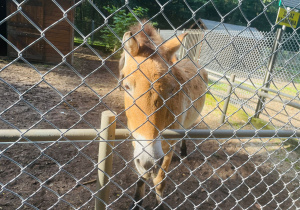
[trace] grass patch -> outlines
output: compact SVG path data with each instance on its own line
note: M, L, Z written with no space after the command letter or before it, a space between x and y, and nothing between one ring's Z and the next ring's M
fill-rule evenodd
M216 106L217 102L211 94L206 94L205 103L206 106ZM216 97L214 97L218 100L220 98Z
M230 116L228 120L230 124L231 124L237 129L244 125L248 122L249 115L242 109L240 109L235 106L231 104L229 104L226 115L229 116ZM210 110L214 110L213 112L215 116L213 117L221 117L222 112L220 111L223 109L224 101L219 97L213 96L209 94L207 94L206 97L205 106Z
M95 49L99 50L104 53L112 53L111 49L110 51L109 49L104 43L100 41L96 41L92 42L90 38L88 38L87 43L88 44ZM79 45L83 43L83 39L76 37L74 39L74 45Z
M285 93L291 95L297 95L297 94L300 89L300 85L299 83L294 81L294 85L290 85L285 87L281 90L280 91L280 92ZM279 86L277 87L276 87L272 84L270 88L274 90L280 89L283 88ZM294 86L295 84L295 88Z
M89 38L87 42L89 45L101 47L105 47L105 44L99 41L96 41L92 42L90 38ZM74 44L77 45L81 44L83 43L83 39L76 37L74 37Z
M91 47L100 51L105 55L104 57L110 56L113 53L103 42L99 41L94 41L92 44L90 37L87 41L87 42ZM74 39L74 45L79 45L83 43L83 39L76 37ZM110 57L113 59L119 59L121 56L122 50L120 50L112 56ZM88 47L84 45L83 45L83 47Z
M245 124L249 123L249 118L251 118L250 121L253 126L257 129L269 130L273 130L276 128L269 123L261 119L252 117L245 111L239 107L234 106L233 104L229 104L226 115L229 116L228 121L235 129L238 129L245 125ZM220 117L221 113L220 108L221 110L223 109L224 101L219 97L213 96L207 93L206 98L205 106L209 106L209 110L215 109L214 112L218 112L215 114Z
M259 118L251 118L251 122L254 126L256 129L271 130L275 130L276 128L269 123Z
M227 85L223 83L217 83L213 84L213 82L209 80L208 86L210 86L209 90L210 89L216 90L219 91L226 92L227 90L228 85Z

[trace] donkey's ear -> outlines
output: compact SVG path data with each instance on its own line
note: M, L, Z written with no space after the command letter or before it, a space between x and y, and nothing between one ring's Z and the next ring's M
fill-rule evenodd
M124 47L128 53L130 53L131 56L136 56L138 54L139 46L139 45L135 37L132 36L132 32L130 31L129 31L125 33L123 37L122 42L124 43Z
M162 45L167 53L167 56L170 60L172 57L179 48L180 47L183 40L188 33L184 33L180 35L169 40L165 43Z

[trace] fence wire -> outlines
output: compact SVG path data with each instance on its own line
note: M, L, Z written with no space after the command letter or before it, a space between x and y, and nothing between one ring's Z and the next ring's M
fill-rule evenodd
M254 90L264 87L264 80L266 72L268 72L268 65L269 59L272 54L272 46L275 40L276 33L272 32L250 31L252 30L236 31L215 30L210 31L198 30L185 30L190 34L188 39L185 39L184 45L186 49L182 49L180 57L181 59L188 50L189 57L202 66L204 66L215 79L222 79L224 75L229 76L234 73L239 82ZM299 35L285 32L281 42L281 46L277 51L277 55L271 75L271 87L274 93L283 93L292 98L288 99L294 99L298 100L299 86L299 72L297 71L299 63L299 51L298 49ZM254 112L257 104L258 98L256 94L240 89L236 89L231 102L238 106L244 106L248 111L250 116ZM216 95L222 98L226 98L227 82L221 83L212 83L210 90ZM288 129L292 125L286 125L286 122L277 122ZM265 109L273 108L271 104L266 103ZM269 120L269 114L262 119ZM284 110L276 110L279 113Z
M141 205L135 198L135 187L141 175L134 163L138 158L133 152L132 141L144 147L142 151L151 156L147 151L151 145L143 143L143 139L132 139L132 136L107 142L113 155L112 174L99 170L98 152L99 138L106 129L100 130L100 115L105 109L115 113L117 129L126 129L132 134L134 130L129 130L125 114L130 108L124 108L124 93L129 92L119 76L118 62L125 43L121 41L124 33L115 28L112 20L123 9L139 22L143 23L130 5L129 1L109 14L94 1L90 0L63 1L51 0L48 6L41 0L11 0L1 6L6 6L7 15L0 22L0 26L15 27L16 31L9 30L0 34L0 38L6 43L9 57L0 56L0 128L18 131L12 142L0 141L0 209L93 209L96 199L105 204L106 209L126 209L133 203L138 207L144 209L158 209L155 203L155 196L159 197L152 182L145 181L145 194L141 197L145 202ZM250 21L243 11L244 0L238 2L228 14L223 15L218 11L217 1L210 0L201 2L197 9L184 0L185 10L191 13L190 18L180 26L175 28L165 11L166 6L179 2L170 0L165 2L155 1L156 6L160 8L157 14L147 19L155 23L157 17L161 16L173 30L168 39L174 38L184 32L188 32L178 52L178 59L189 59L194 65L198 64L197 73L182 84L178 78L174 77L174 81L180 85L179 89L190 102L181 113L176 113L166 105L176 94L170 96L139 128L151 122L161 135L167 128L160 129L149 120L157 112L166 107L180 127L184 128L180 118L193 108L196 101L184 89L185 85L196 78L200 79L200 72L206 69L209 75L204 108L199 118L191 128L185 128L185 135L169 148L173 153L173 159L165 176L166 186L161 202L168 209L300 209L300 163L299 138L293 134L287 138L280 138L277 134L268 139L257 136L220 138L212 135L208 138L192 138L187 132L196 129L206 129L212 133L219 130L254 130L258 132L265 129L299 131L299 92L300 84L299 63L299 27L289 33L285 31L277 52L277 56L271 77L271 85L266 91L264 81L275 38L275 26L264 12L277 1L257 1L266 9ZM241 31L221 30L188 29L190 23L201 25L196 18L198 11L212 7L219 15L222 26L226 17L237 13L243 16L248 23L248 27ZM92 23L93 30L89 31L90 23L74 22L74 12L82 13L83 7L88 7L99 20ZM33 129L54 129L60 133L55 141L45 141L49 134L41 134L40 141L36 141L26 135ZM76 129L91 129L96 136L86 141L67 139L67 133ZM250 30L250 24L260 17L266 17L273 30L266 32ZM107 52L105 46L97 45L97 36L118 37L113 52ZM263 101L260 118L254 118L256 105L260 99L258 94L267 91L271 96ZM107 176L108 183L99 190L96 184L97 175L101 172ZM107 186L111 188L108 202L103 200L97 194ZM180 155L180 145L184 138L187 142L188 153L185 158ZM156 48L153 53L163 60L163 55L159 51L165 42L157 44L151 39ZM236 75L235 84L231 83L233 88L228 96L229 78L232 73ZM60 60L55 64L46 62L47 50L51 52L49 56ZM72 44L75 32L76 45L66 52L70 43L64 43L65 35ZM169 74L177 63L170 64L165 61L169 71L156 81ZM223 110L224 99L231 98L227 111ZM155 82L148 79L152 88L146 91L143 95L154 89ZM168 141L160 136L151 143ZM218 120L225 111L226 117L224 123ZM54 11L51 16L46 16L48 10ZM51 38L52 33L57 34L56 39ZM37 56L33 56L35 52L42 53ZM163 37L164 29L159 29ZM65 34L68 26L70 33ZM283 7L288 7L283 0ZM36 61L43 58L45 62ZM158 160L154 165L160 166ZM131 73L139 72L138 68Z

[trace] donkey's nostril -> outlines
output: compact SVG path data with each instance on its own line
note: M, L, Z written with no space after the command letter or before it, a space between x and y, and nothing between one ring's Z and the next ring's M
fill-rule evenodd
M130 90L130 88L127 84L124 86L126 90Z
M143 165L144 169L148 170L152 167L154 163L151 161L146 161Z
M146 160L145 161L142 159L137 158L135 161L136 165L139 167L143 168L143 170L148 170L152 167L154 163L152 161Z
M136 159L137 164L140 164L140 159Z

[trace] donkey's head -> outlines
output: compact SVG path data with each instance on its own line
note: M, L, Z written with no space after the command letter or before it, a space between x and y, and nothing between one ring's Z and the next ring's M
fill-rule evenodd
M175 52L179 49L181 42L186 34L183 34L168 41L158 47L163 41L155 29L151 24L145 24L143 27L139 26L134 27L123 35L124 52L120 61L121 77L124 78L123 83L123 87L125 90L125 104L126 114L128 121L128 126L136 140L144 140L142 141L134 141L134 151L135 163L140 173L143 174L155 165L155 161L159 160L164 154L160 141L154 141L159 135L159 131L163 130L167 125L168 110L164 106L165 102L173 93L177 83L173 77L168 72L168 64L170 65Z

